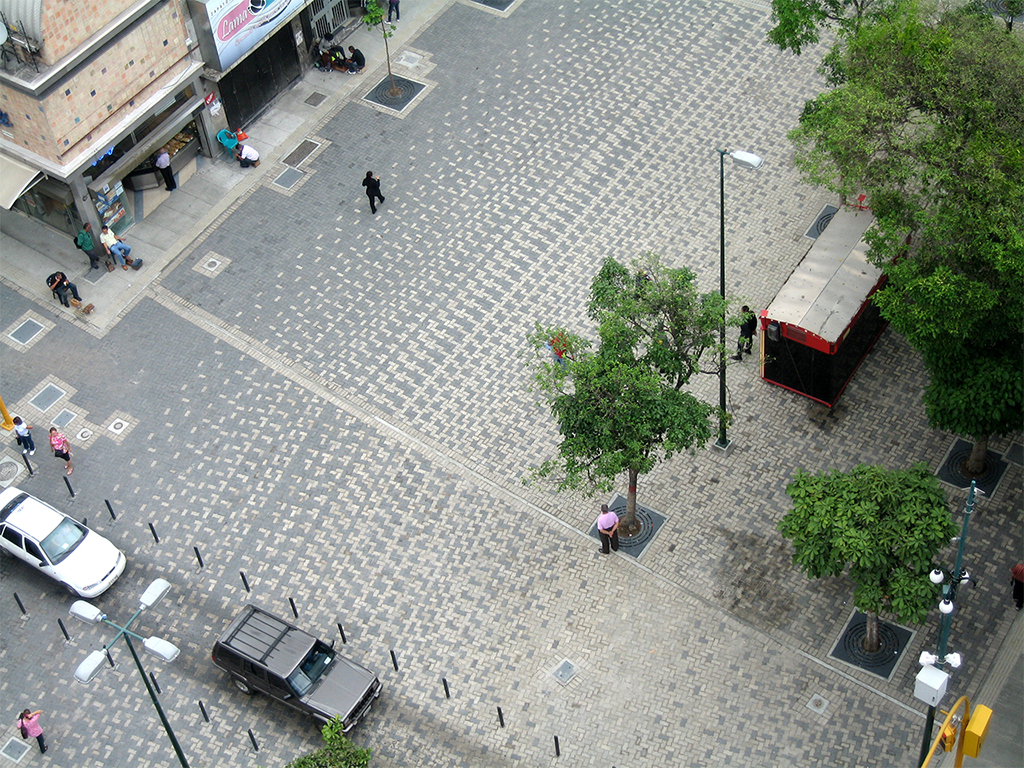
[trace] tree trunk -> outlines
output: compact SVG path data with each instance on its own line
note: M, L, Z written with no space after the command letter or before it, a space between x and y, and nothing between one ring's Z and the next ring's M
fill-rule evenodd
M878 652L880 645L878 629L878 615L872 612L866 613L865 635L862 644L863 650L869 653L874 653Z
M388 35L386 31L385 24L382 15L381 23L386 55L386 61L389 78L391 82L391 87L388 92L388 95L397 98L401 93L401 89L398 88L396 84L391 70L388 40Z
M625 515L620 520L620 525L625 536L632 536L639 532L640 526L636 517L636 488L638 476L638 471L632 468L628 470L628 481L627 502Z
M987 435L977 439L967 460L965 466L966 474L975 477L982 475L986 468L986 459L989 436Z

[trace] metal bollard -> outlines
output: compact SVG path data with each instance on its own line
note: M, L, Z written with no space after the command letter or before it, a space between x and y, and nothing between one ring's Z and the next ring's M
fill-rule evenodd
M160 541L153 523L148 523L149 527L156 543L160 543Z
M447 681L443 676L442 681L443 685L446 699L450 699L450 693L449 686Z
M501 707L498 705L497 710L500 728L505 728L505 724Z
M294 616L297 620L299 616L294 599L289 596L289 602Z
M62 619L58 618L57 621L60 628L65 638L65 641L68 643L73 642L63 623Z
M198 699L198 704L205 721L205 722L210 723L210 718L204 705L202 701Z
M251 728L248 730L248 734L253 746L254 750L258 752L259 750L259 746L255 736Z
M239 570L239 572L244 587L247 593L251 593L250 587L245 575L244 571Z
M112 520L116 521L116 516L109 501L110 500L105 500L105 503Z
M192 546L197 560L201 571L204 567L204 563L199 550L198 546Z
M347 644L347 640L342 624L338 621L337 625L343 644Z
M395 671L397 672L399 669L396 655L394 651L390 650L391 659Z
M64 475L63 479L72 498L75 498L75 493L71 485L68 477Z

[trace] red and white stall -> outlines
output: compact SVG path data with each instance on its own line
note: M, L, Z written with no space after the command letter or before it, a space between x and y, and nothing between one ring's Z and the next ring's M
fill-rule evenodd
M763 379L832 407L837 401L863 359L887 324L870 298L885 283L883 272L868 261L864 236L874 220L870 211L844 208L836 213L760 318L760 372Z

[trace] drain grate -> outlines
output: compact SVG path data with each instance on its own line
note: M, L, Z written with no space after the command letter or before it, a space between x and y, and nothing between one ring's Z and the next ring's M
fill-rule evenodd
M68 393L53 384L48 384L33 398L29 401L31 405L43 413L58 401Z
M309 140L303 140L288 156L284 158L282 162L286 165L296 167L321 145L320 144Z
M273 183L278 186L282 187L286 189L290 189L303 177L303 173L293 168L289 168L277 177Z
M314 92L309 96L303 102L314 107L318 106L326 99L326 95L318 92Z
M819 715L824 714L828 706L829 701L818 694L816 694L811 697L810 701L806 704L807 708Z
M37 334L43 330L43 325L33 320L26 320L18 326L9 335L8 337L21 344L26 344L34 338Z
M805 234L804 236L810 239L815 239L823 233L835 214L839 211L838 207L831 205L825 205Z
M513 4L514 0L471 0L478 4L501 11L505 11Z

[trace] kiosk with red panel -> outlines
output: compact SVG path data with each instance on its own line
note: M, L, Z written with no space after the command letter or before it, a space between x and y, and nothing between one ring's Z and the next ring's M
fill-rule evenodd
M767 309L760 313L760 373L764 380L791 390L830 407L834 406L859 365L887 324L871 300L872 294L884 284L884 274L867 260L868 247L863 236L873 222L871 211L845 208L836 213Z

